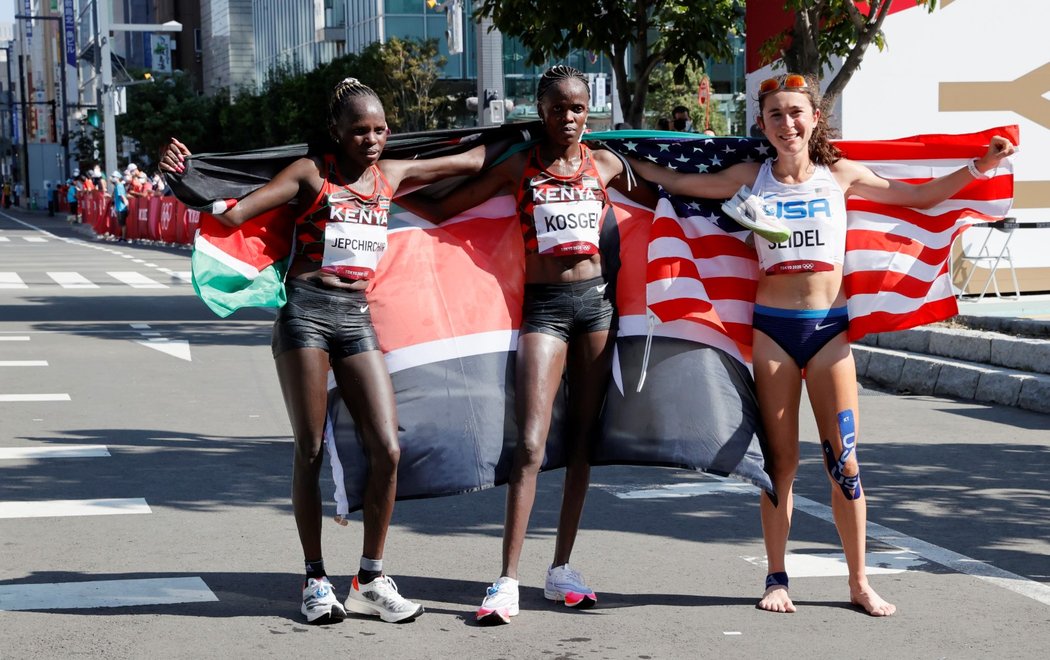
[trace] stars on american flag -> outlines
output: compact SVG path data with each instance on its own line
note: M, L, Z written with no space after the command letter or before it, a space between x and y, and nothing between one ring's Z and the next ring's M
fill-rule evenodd
M765 139L729 137L698 136L671 139L661 138L622 140L608 139L602 141L607 147L622 154L645 159L681 173L711 173L720 171L738 163L750 163L762 161L774 153ZM696 221L712 222L732 234L747 232L743 228L724 216L721 211L721 200L712 200L672 197L671 199L683 217L691 217Z
M740 137L713 137L697 135L692 137L670 139L656 138L642 140L632 139L603 139L605 146L626 155L645 158L657 164L669 167L673 164L676 170L682 172L716 172L738 163L762 161L773 154L769 144L763 139Z

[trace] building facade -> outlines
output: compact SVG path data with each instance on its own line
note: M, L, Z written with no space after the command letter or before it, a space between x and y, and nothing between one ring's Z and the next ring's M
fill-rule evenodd
M238 89L254 87L257 83L255 76L255 61L253 21L253 4L251 0L200 0L202 64L202 80L204 93L210 95L221 93L235 94Z

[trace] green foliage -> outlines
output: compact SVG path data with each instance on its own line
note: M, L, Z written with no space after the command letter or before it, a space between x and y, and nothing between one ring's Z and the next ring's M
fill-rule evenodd
M700 82L705 75L700 67L689 63L685 68L681 82L674 82L675 67L663 63L653 71L649 81L649 90L646 107L650 128L655 128L658 118L663 117L671 118L674 107L681 105L688 108L695 132L702 132L704 128L705 110L699 105L697 93ZM708 114L712 130L718 135L725 135L728 131L726 119L715 99L711 98L708 102Z
M217 132L214 117L215 100L196 95L189 79L183 75L176 75L145 84L137 84L126 88L128 111L116 118L117 136L126 136L138 141L140 148L139 153L154 161L164 145L174 136L200 150L212 143Z
M304 74L293 66L284 66L272 71L260 91L241 89L232 96L224 92L210 98L196 95L187 79L181 76L127 88L129 112L118 118L118 132L139 141L141 153L153 160L170 137L175 136L197 152L242 150L297 143L327 144L330 140L327 123L329 97L336 84L345 77L354 77L375 90L384 104L391 130L396 132L432 129L451 125L457 111L444 96L435 96L440 69L446 62L439 56L436 39L425 42L392 39L386 44L374 43L359 54L345 55Z
M852 0L784 0L784 9L794 11L795 17L793 25L783 32L773 37L761 46L760 53L766 62L781 60L781 65L790 71L821 77L824 69L830 68L832 59L840 59L842 63L825 93L825 105L829 105L842 90L853 74L859 67L868 46L873 44L881 51L887 43L881 27L894 0L871 0L860 7ZM932 12L937 7L937 0L917 0L917 4Z
M650 74L663 61L673 66L676 79L681 80L688 65L703 67L703 58L728 59L731 55L729 34L736 31L741 3L735 0L572 0L478 0L476 14L491 17L496 27L506 34L518 38L529 51L529 63L541 66L551 58L565 58L572 50L586 50L605 54L613 65L620 100L628 122L641 126ZM629 48L632 62L631 71L627 72L626 57Z
M95 163L99 161L97 154L103 137L102 132L85 118L76 122L76 126L72 128L70 147L72 153L77 163L77 168L82 172L86 172L93 167Z
M386 44L372 43L361 55L361 68L379 72L378 81L372 86L388 110L388 122L392 130L409 132L435 129L438 125L438 113L442 100L432 95L442 67L447 63L447 58L438 55L438 41L434 39L424 41L404 40L393 37ZM389 112L389 108L399 108L400 112L393 114Z

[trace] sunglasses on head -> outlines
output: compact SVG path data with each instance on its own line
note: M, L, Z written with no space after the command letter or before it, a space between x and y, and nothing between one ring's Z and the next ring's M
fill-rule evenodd
M783 89L786 90L808 89L808 83L805 77L799 74L788 74L782 78L776 77L767 79L762 81L759 86L759 96Z

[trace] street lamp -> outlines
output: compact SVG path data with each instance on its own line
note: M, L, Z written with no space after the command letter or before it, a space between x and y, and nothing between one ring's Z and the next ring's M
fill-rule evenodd
M99 110L103 120L105 168L108 174L118 169L114 107L114 95L116 88L113 83L111 58L112 54L110 40L114 32L182 32L182 24L173 20L162 24L144 24L112 23L112 5L107 2L96 2L102 88L99 103Z

